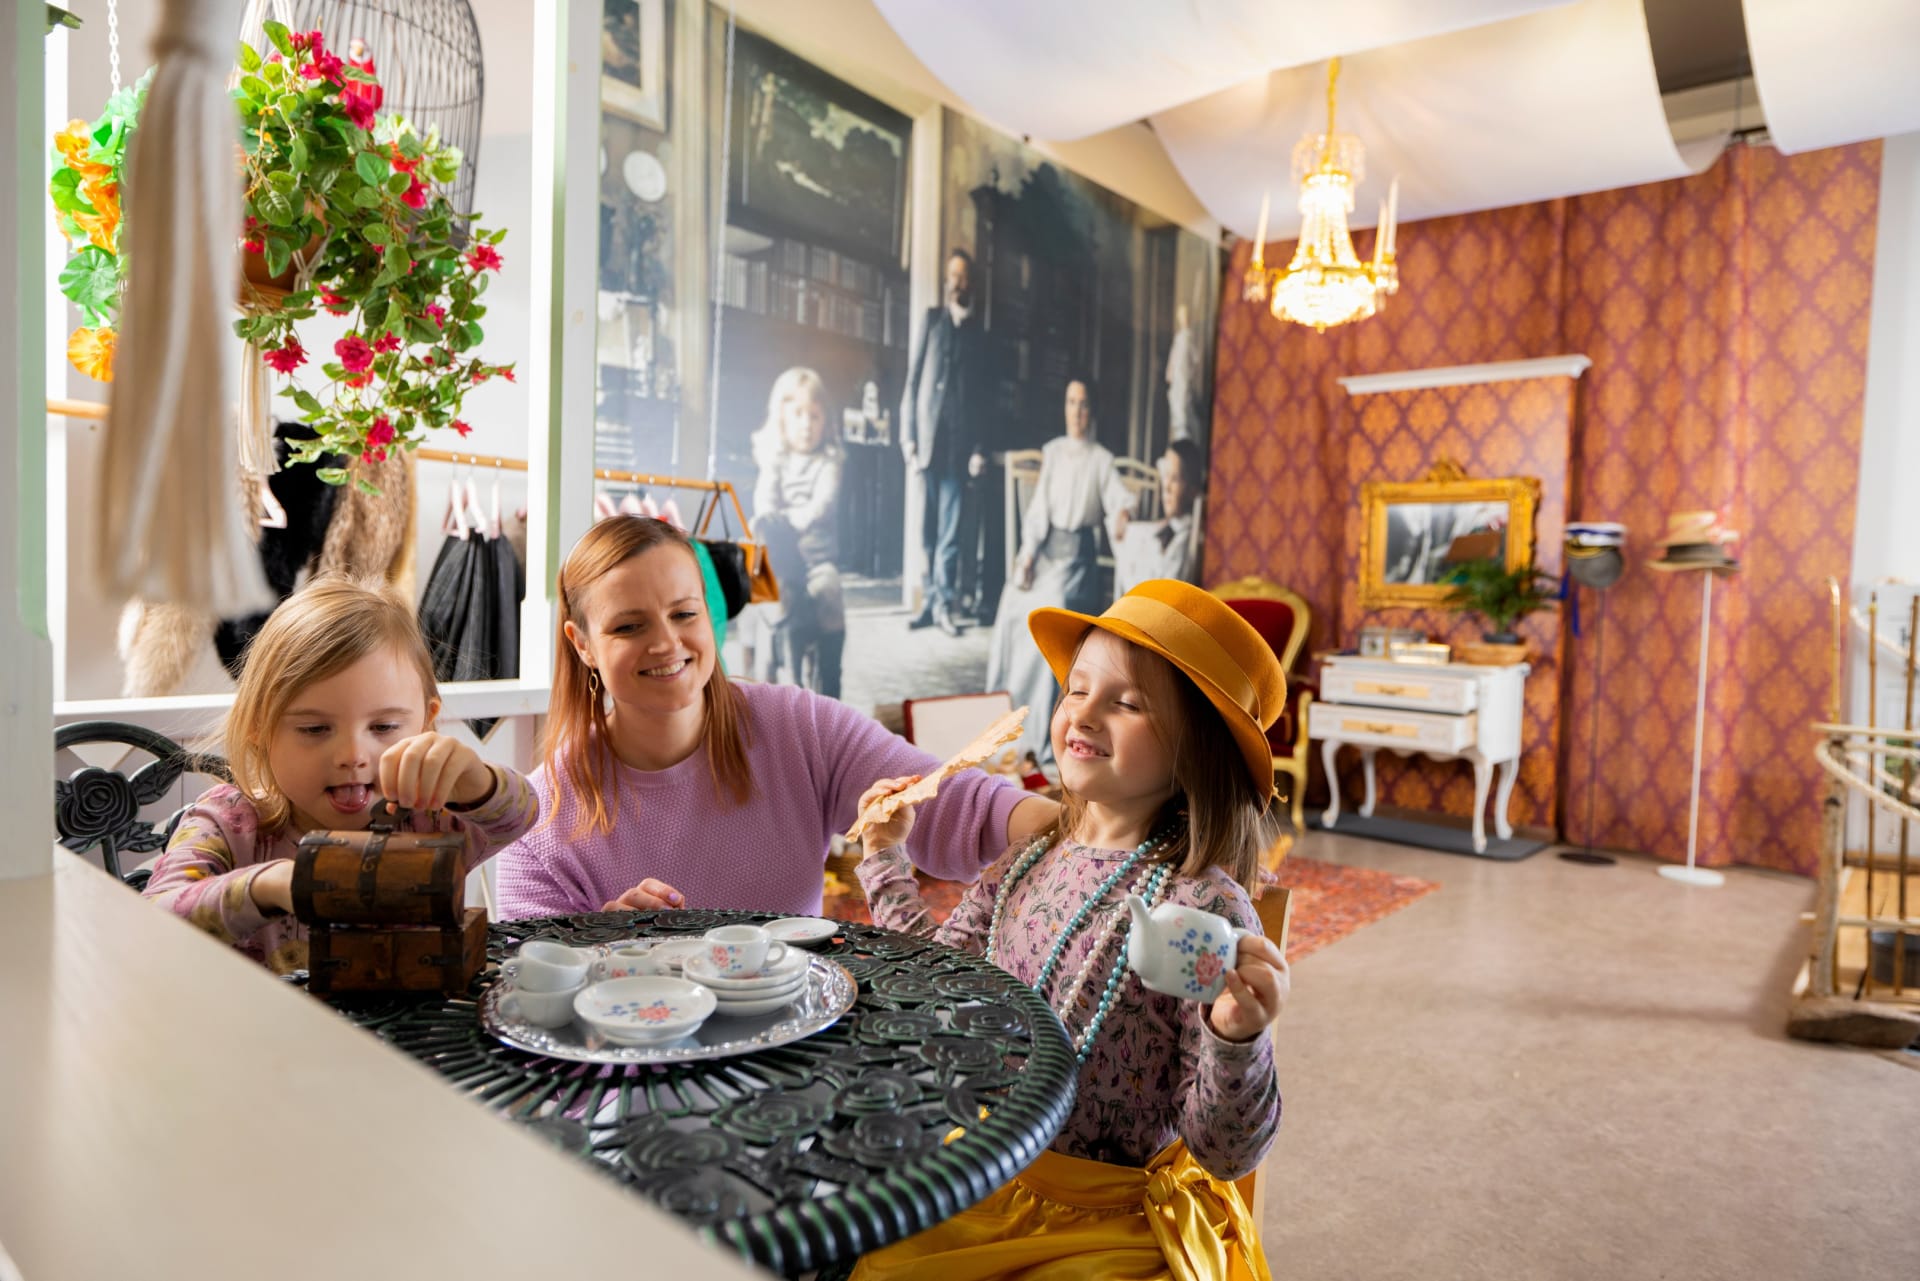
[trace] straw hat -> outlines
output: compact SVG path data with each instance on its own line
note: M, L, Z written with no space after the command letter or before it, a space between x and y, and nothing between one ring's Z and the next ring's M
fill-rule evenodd
M1194 682L1221 715L1237 742L1257 793L1270 803L1276 789L1267 729L1278 719L1286 700L1286 679L1272 648L1253 626L1221 599L1189 583L1158 578L1139 584L1097 617L1059 608L1038 608L1029 615L1029 627L1036 644L1058 680L1065 685L1077 646L1089 629L1098 628L1164 657Z

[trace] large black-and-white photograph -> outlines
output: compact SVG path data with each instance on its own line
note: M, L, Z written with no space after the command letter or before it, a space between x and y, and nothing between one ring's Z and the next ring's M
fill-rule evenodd
M1393 503L1386 508L1386 540L1382 582L1391 585L1432 585L1444 583L1461 563L1491 558L1505 560L1506 502L1417 503Z

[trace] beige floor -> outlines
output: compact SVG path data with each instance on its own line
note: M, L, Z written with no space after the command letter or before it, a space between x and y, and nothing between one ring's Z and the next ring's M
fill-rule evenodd
M1811 882L1762 872L1735 871L1721 889L1691 889L1655 876L1651 862L1625 858L1615 867L1580 867L1543 852L1519 863L1498 863L1313 832L1298 849L1309 857L1423 876L1441 890L1298 963L1290 1004L1276 1031L1286 1117L1269 1163L1264 1235L1275 1278L1770 1278L1846 1279L1920 1276L1920 1070L1881 1054L1789 1041L1783 1031L1787 989L1798 966Z

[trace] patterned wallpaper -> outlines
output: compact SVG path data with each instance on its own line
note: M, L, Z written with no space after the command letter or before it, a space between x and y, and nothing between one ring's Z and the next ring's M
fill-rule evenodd
M1818 843L1819 788L1803 726L1823 713L1826 576L1849 574L1881 148L1872 142L1787 158L1767 148L1735 148L1696 178L1407 225L1401 232L1401 290L1378 318L1322 334L1280 323L1236 295L1250 246L1235 249L1220 324L1207 560L1211 578L1260 573L1296 588L1314 608L1313 648L1352 645L1362 614L1349 606L1357 547L1357 466L1379 466L1381 478L1416 479L1426 467L1411 454L1468 433L1465 397L1434 402L1445 414L1397 409L1389 435L1407 442L1384 461L1363 409L1334 382L1338 376L1583 352L1595 362L1579 383L1565 457L1563 518L1620 519L1630 525L1629 573L1608 596L1606 671L1592 671L1593 632L1563 638L1552 698L1545 672L1529 678L1529 747L1512 813L1519 823L1558 813L1570 839L1585 839L1589 719L1598 707L1600 779L1590 821L1598 844L1685 858L1700 580L1646 571L1671 510L1714 507L1745 534L1740 575L1716 584L1700 829L1700 860L1812 872ZM1553 450L1519 427L1478 433L1480 453L1458 460L1474 474L1542 466ZM1383 800L1464 811L1453 766L1409 761ZM1535 616L1529 634L1539 648L1559 622ZM1557 763L1535 764L1552 732Z

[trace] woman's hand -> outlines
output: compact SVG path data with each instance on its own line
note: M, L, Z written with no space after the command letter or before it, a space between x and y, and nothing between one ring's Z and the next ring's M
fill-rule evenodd
M655 878L646 878L613 900L603 904L601 911L639 910L657 910L684 906L684 896L674 888Z
M912 829L914 821L914 806L902 805L885 822L868 825L861 837L863 857L904 843ZM919 781L922 776L913 775L875 781L858 800L857 813L864 814L870 805Z
M1226 989L1213 1004L1209 1020L1213 1030L1225 1040L1242 1042L1252 1040L1279 1016L1290 990L1290 970L1284 957L1272 940L1259 936L1248 936L1239 941L1235 968L1225 974Z
M410 809L432 810L444 808L450 803L469 808L491 798L495 784L494 772L471 748L453 738L429 731L394 743L381 756L378 769L378 792L396 805Z

